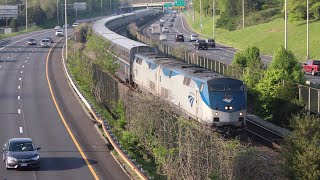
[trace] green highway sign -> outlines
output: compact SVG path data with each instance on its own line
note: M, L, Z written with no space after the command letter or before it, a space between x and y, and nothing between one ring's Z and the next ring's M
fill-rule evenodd
M180 6L186 6L186 4L184 0L177 0L174 2L174 6L177 6L175 7Z
M164 6L164 8L167 8L172 7L172 3L165 3Z

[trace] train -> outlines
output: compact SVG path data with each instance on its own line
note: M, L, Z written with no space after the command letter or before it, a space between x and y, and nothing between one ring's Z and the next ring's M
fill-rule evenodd
M116 53L117 59L120 67L117 71L117 75L121 80L134 86L147 91L169 102L189 117L195 119L201 123L211 126L221 128L244 128L246 123L247 95L247 90L244 82L240 80L226 77L222 75L194 65L179 61L173 58L160 55L154 48L142 43L129 39L112 31L145 16L158 14L158 10L150 9L147 10L141 10L123 15L114 16L97 21L93 25L93 31L108 40Z

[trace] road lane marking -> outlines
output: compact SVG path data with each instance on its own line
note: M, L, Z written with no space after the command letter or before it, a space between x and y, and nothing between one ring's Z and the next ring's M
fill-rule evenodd
M18 90L19 89L22 87L18 86Z
M26 59L25 62L27 62Z
M20 100L20 96L18 96L18 100Z
M21 75L23 72L24 71L21 71Z
M9 59L11 57L6 57Z
M21 78L19 78L19 81L21 81Z
M62 121L65 127L71 138L78 150L82 157L85 161L91 173L96 180L100 179L99 178L97 174L93 168L85 154L80 145L76 139L70 128L67 123L59 107L54 94L50 80L48 71L48 67L49 57L52 50L55 45L63 39L61 39L55 43L50 49L47 56L46 63L46 77L48 84L50 93L53 100L55 106Z
M26 58L29 59L29 57Z
M18 109L18 114L21 114L21 109Z
M23 132L23 128L21 127L19 127L19 130L22 135Z

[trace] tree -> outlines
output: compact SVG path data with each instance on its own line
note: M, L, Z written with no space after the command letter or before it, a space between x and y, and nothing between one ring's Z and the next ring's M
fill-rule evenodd
M291 176L295 179L299 179L318 180L320 177L320 150L319 146L320 142L320 119L317 117L310 117L303 115L294 116L291 122L291 125L294 130L290 136L286 138L285 143L283 146L283 155L285 159L286 168Z
M295 88L295 83L302 83L303 74L299 64L293 53L281 47L274 55L271 63L264 75L263 79L257 84L256 89L259 93L259 101L261 108L259 114L271 120L275 123L284 125L288 124L288 117L290 117L292 113L297 112L298 109L300 109L299 103L297 99ZM288 83L283 84L281 83L285 81Z

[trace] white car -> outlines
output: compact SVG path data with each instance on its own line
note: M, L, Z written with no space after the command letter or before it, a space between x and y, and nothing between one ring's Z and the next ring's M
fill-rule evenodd
M50 47L51 45L51 41L48 39L42 39L40 42L40 46L43 47Z
M198 35L196 34L192 34L190 37L190 41L195 41L199 39Z
M163 33L169 33L169 28L167 27L163 27L162 30Z
M57 26L53 29L58 30L62 28L59 26Z
M64 36L63 30L56 30L55 35L58 36Z
M164 41L167 40L167 35L165 34L161 34L159 38L160 41Z
M78 26L80 24L78 23L73 23L72 26L73 28Z

